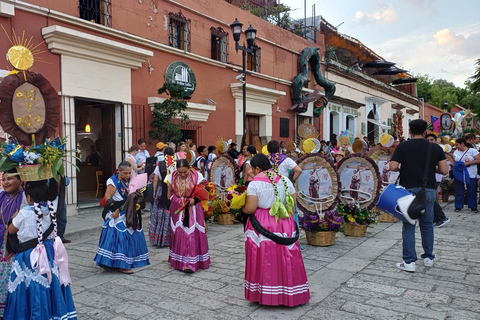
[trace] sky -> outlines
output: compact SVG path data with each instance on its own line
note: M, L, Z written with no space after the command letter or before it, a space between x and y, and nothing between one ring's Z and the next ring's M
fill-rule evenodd
M315 3L316 16L320 15L333 26L338 26L338 31L355 38L386 60L395 62L397 66L407 70L413 75L428 75L434 79L444 79L461 88L465 87L464 83L475 71L475 61L480 58L480 0L394 0L390 1L370 0L306 0L307 17L312 16L312 8ZM304 17L304 0L279 0L279 2L292 8L290 15L296 19Z

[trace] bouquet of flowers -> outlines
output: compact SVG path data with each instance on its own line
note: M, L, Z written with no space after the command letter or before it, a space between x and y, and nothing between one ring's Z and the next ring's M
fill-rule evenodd
M380 217L380 212L372 211L365 209L361 209L357 202L350 202L349 203L341 204L337 205L338 216L343 217L344 222L348 223L351 225L369 225L378 223L379 215Z
M217 198L212 201L212 211L213 215L217 217L217 216L222 214L226 214L230 213L230 208L225 204L227 203L223 201L219 198Z
M245 186L241 186L233 185L227 189L226 202L227 207L231 209L241 209L245 204L246 198L247 192L246 194L247 187Z
M310 216L305 214L303 217L299 217L299 223L300 227L307 231L314 233L324 231L338 231L343 223L343 218L339 216L338 212L335 210L330 211L325 211L323 218L316 213Z
M0 144L0 171L5 171L16 168L23 180L30 180L34 179L39 180L52 178L58 179L58 175L64 177L65 171L63 160L66 160L66 153L65 146L66 138L61 139L58 135L55 139L51 140L48 139L40 145L33 144L27 147L20 145L14 138L8 142L4 142ZM36 175L31 174L32 169L36 170ZM76 165L67 161L77 169Z
M204 208L204 212L205 220L209 219L213 214L213 211L212 200L216 198L216 188L214 184L206 181L207 180L202 180L202 184L204 188L209 194L209 200L202 200L202 207Z

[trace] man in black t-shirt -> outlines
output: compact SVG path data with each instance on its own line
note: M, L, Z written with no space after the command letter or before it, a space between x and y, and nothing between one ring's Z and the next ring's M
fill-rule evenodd
M445 155L442 149L436 144L428 142L424 137L427 126L427 122L421 119L411 120L409 124L411 139L398 145L395 150L390 162L390 171L400 171L400 185L406 188L413 193L418 192L424 185L423 181L428 154L429 144L431 144L431 153L429 166L427 176L428 180L425 186L426 196L426 207L425 214L418 219L422 237L422 244L424 251L421 257L424 259L424 266L431 267L434 263L433 246L434 242L433 209L435 198L435 172L442 174L448 174L448 168ZM415 248L415 226L407 222L403 222L403 229L402 233L403 243L403 262L395 264L399 269L411 272L415 272L415 262L417 259Z

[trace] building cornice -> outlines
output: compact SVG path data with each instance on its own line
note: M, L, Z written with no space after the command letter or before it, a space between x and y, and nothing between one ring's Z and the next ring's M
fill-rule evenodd
M66 23L89 30L100 33L152 49L167 53L221 68L229 68L236 72L242 69L238 66L221 62L212 59L178 49L172 47L146 38L134 35L123 31L108 27L69 15L57 11L20 1L14 0L7 0L14 4L16 9L44 16L54 20ZM287 80L255 72L251 72L251 76L262 79L290 86L292 85L292 81ZM298 55L299 53L281 46L263 38L258 38L264 41ZM229 25L227 24L218 20L221 25ZM177 5L176 1L167 1ZM216 20L208 15L209 19ZM191 12L196 12L192 8ZM183 7L185 6L178 4Z
M340 63L334 61L330 61L327 65L327 71L331 72L353 81L358 82L392 96L407 102L418 107L420 106L420 102L419 98L412 96L390 86L382 82L372 78L366 75L355 70L351 70L346 67ZM341 69L348 69L348 73L346 70Z
M271 104L275 103L279 97L286 95L286 92L281 91L262 87L254 85L248 84L246 86L246 93L248 100L261 102ZM232 93L233 99L243 99L243 84L239 83L231 83L230 85Z
M143 49L87 33L57 25L42 28L42 34L47 44L50 51L55 54L71 56L132 69L138 69L147 58L153 56L153 52L148 50Z
M216 105L210 105L197 103L187 102L187 109L183 112L189 116L189 120L193 121L204 122L208 120L210 113L216 111ZM151 111L153 111L154 105L157 103L161 103L165 101L165 98L157 97L148 97L148 104L151 108ZM182 117L177 117L178 120Z

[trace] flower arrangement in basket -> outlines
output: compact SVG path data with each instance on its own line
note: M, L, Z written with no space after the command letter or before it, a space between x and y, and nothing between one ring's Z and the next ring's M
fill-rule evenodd
M307 242L311 245L318 246L329 246L335 244L335 233L339 230L343 223L343 218L339 216L336 210L326 211L322 216L316 213L310 216L305 214L303 217L299 217L299 224L301 228L305 230L307 238Z
M15 168L23 181L28 181L43 180L53 178L58 180L58 175L65 177L64 159L78 170L78 167L70 161L66 160L67 154L65 147L66 138L61 139L59 136L52 140L46 139L46 141L40 145L33 144L28 147L22 146L14 139L9 142L4 142L0 144L0 171L6 171Z
M377 224L380 216L380 212L366 209L362 209L357 202L348 202L350 203L341 204L337 205L337 209L339 216L343 217L345 230L344 231L345 235L356 236L364 236L366 231L367 227L374 224Z
M230 213L236 215L240 213L241 212L241 208L245 205L247 192L247 188L248 187L244 186L233 185L227 189L226 202L226 206L230 209Z
M343 223L343 219L336 210L333 210L324 212L323 218L316 213L310 216L305 214L303 217L299 217L299 224L301 228L312 233L328 231L335 231L335 232L339 230Z

